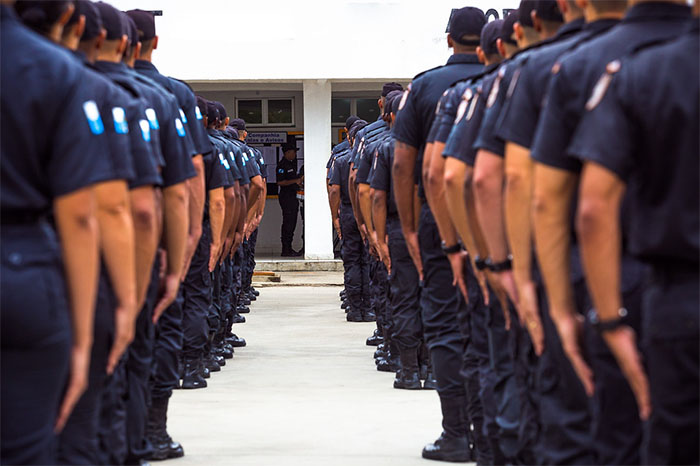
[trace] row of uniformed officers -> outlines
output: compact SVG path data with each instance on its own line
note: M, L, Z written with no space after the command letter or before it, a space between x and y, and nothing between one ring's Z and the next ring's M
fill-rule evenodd
M251 286L257 229L264 211L266 169L261 153L246 144L245 121L228 119L224 105L196 96L186 83L161 75L150 60L158 44L153 13L137 10L124 13L105 3L86 0L18 1L3 0L0 6L1 126L1 311L2 315L0 461L4 464L132 464L183 456L183 448L168 435L166 425L169 398L174 388L203 389L211 372L218 371L246 341L231 332L258 294Z
M423 458L484 464L694 464L700 462L699 304L699 110L700 94L698 20L685 1L524 0L504 19L487 23L482 11L468 7L452 13L447 42L454 51L446 65L418 74L403 93L395 83L385 84L379 104L383 116L371 123L350 116L346 124L348 139L334 148L329 163L329 199L335 228L341 237L346 286L342 294L348 322L377 320L377 330L366 344L382 343L376 354L378 370L396 370L395 389L434 388L427 367L434 376L442 410L443 433L423 450Z

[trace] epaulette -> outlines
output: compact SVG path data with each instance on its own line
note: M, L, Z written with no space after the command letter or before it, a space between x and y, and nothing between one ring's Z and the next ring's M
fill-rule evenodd
M415 80L430 72L443 68L443 67L447 65L442 65L426 70L416 75L412 80Z
M468 82L472 84L494 72L499 68L500 63L498 64L494 64L486 66L482 72L472 76L466 78L462 78L456 81L449 86L450 88L464 82Z

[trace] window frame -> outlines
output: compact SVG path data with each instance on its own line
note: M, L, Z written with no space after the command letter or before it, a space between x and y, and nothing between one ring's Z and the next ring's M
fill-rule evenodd
M295 110L295 97L267 97L253 98L243 97L241 98L235 98L235 109L236 117L240 119L239 112L239 101L261 101L262 123L250 123L246 121L246 126L258 128L267 127L296 127ZM290 101L291 105L291 123L269 123L269 108L268 101L270 100L277 100Z

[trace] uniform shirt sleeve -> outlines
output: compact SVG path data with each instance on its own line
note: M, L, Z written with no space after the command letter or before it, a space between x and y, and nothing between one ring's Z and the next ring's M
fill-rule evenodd
M341 186L341 171L340 166L344 161L339 157L333 162L331 169L331 175L329 181L329 185L334 185Z
M434 132L432 141L443 143L445 143L447 140L454 124L457 111L462 95L461 86L456 86L451 88L441 101L439 112L435 120L431 131L435 131Z
M486 100L486 108L482 122L474 147L477 150L483 149L491 152L503 158L505 150L505 142L495 134L497 127L497 123L501 113L508 86L510 81L510 66L506 66L499 69L499 74L496 79Z
M604 85L599 82L593 92L587 105L591 107L584 115L576 131L568 152L572 156L584 161L593 162L602 166L614 173L625 182L634 168L634 150L633 146L635 139L633 124L625 107L624 86L621 82L620 75L615 75L610 78L612 82L607 91L597 87ZM599 97L600 92L605 92L605 96ZM605 75L601 80L606 79Z
M566 151L571 141L582 110L580 94L583 88L576 80L571 80L568 74L566 65L564 62L560 67L559 72L553 76L548 87L546 100L534 138L531 153L532 158L540 163L560 169L578 173L581 169L581 164L579 160L566 155Z
M202 122L203 117L197 106L195 95L189 91L186 104L183 108L183 121L192 140L196 154L200 154L204 155L205 151L212 149Z
M388 166L388 160L386 146L384 145L377 153L374 161L373 170L373 176L370 185L372 189L388 192L390 188L391 167Z
M139 99L132 99L127 110L127 116L129 127L129 135L132 159L134 168L135 176L130 185L131 189L141 186L150 185L159 185L163 182L158 170L157 157L152 153L151 135L150 126L146 118L145 111L145 107Z
M166 114L163 118L159 115L159 121L161 133L160 136L163 147L163 154L166 164L162 171L163 183L164 187L175 185L195 176L196 172L191 160L191 152L188 152L188 147L186 143L186 133L182 122L179 115L179 110L173 102L165 108Z
M420 126L421 115L417 100L420 93L420 81L414 81L403 94L399 109L392 132L395 139L416 148L420 148L422 145L421 137L422 133Z
M202 156L205 169L205 174L206 190L209 191L222 187L226 187L229 182L227 178L226 169L219 159L217 153L215 158L214 152L210 149Z
M128 97L121 91L112 85L110 89L103 89L107 96L104 111L105 132L108 136L109 146L109 152L112 164L113 179L126 180L130 182L135 178L133 161L130 143L129 126L127 118L127 102Z
M53 196L62 196L101 181L113 179L107 136L104 133L104 123L95 100L97 96L91 90L88 80L83 75L77 81L67 97L63 106L63 113L57 120L57 124L52 132L51 142L48 146L51 150L48 160L47 173L52 174L48 178L49 187Z
M235 147L229 152L233 152L233 157L234 159L241 177L239 181L241 185L250 185L250 177L248 176L248 172L245 161L242 156L241 150L237 147Z
M514 73L507 92L504 106L497 124L496 136L503 140L512 142L526 148L531 148L532 139L536 129L539 112L538 103L534 101L536 94L532 87L541 84L533 81L534 75L531 64L528 68L530 61L526 61Z
M256 159L252 158L251 151L246 147L242 147L241 149L244 159L246 162L246 167L248 171L248 177L252 178L256 176L260 176L260 173L258 163Z
M458 107L455 125L453 127L447 141L442 156L455 158L473 167L476 152L473 146L481 124L484 112L485 93L487 94L490 88L483 83L480 86L483 91L478 88L471 99L462 98Z

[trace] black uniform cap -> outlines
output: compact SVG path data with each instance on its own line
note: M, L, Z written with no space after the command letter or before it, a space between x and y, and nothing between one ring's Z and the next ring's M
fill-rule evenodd
M196 104L199 109L200 113L204 116L208 116L207 100L202 97L198 95L196 97Z
M401 84L394 82L390 82L392 83L386 83L383 87L381 96L383 97L387 97L390 92L395 91L403 91L403 87Z
M400 100L404 93L400 90L393 90L386 96L386 100L384 106L384 115L388 115L393 112L393 105L395 100Z
M519 20L519 10L515 10L511 11L509 15L504 19L501 28L500 37L502 41L513 45L517 45L516 40L512 38L514 30L513 27L515 23Z
M530 27L534 27L531 15L531 11L536 10L537 4L537 0L522 0L518 9L518 22L523 26Z
M399 97L394 99L391 104L391 112L395 115L397 115L399 111L401 101L403 100L403 92Z
M484 13L481 9L474 7L465 7L453 11L449 22L448 31L453 40L462 45L479 45L478 40L467 39L466 36L474 36L479 37L482 29L486 23L486 18Z
M207 100L206 107L206 112L208 119L208 123L211 124L218 120L220 116L217 107L214 102L208 101Z
M504 22L504 20L497 19L489 23L483 28L481 36L481 47L485 55L491 55L498 54L497 40L501 35L502 26Z
M106 32L106 39L108 41L121 39L123 35L128 33L125 21L123 21L121 12L112 6L104 2L97 2L95 5L99 11L102 21L102 25Z
M368 122L364 120L358 119L359 120L355 121L349 131L349 137L353 139L354 139L357 132L361 130L363 128L368 125Z
M228 117L227 112L225 108L222 103L218 102L214 102L214 104L217 108L219 114L219 118L223 121L224 120Z
M127 28L127 33L129 41L132 47L136 45L139 41L139 36L137 27L135 23L132 18L128 16L125 12L122 12L122 17L126 24Z
M536 8L535 9L538 17L543 20L547 21L558 22L564 22L564 19L558 6L556 0L537 0Z
M66 25L68 27L78 22L80 16L85 16L85 28L81 40L85 41L90 40L96 37L100 34L102 26L102 21L99 11L93 3L87 0L72 0L75 7L74 12Z
M296 151L300 150L299 149L296 145L297 144L286 143L282 145L282 149L283 153L291 150Z
M225 131L235 139L239 139L239 134L235 127L229 125L229 126L226 127Z
M155 19L154 15L150 12L138 9L133 10L127 11L127 15L134 21L138 29L140 41L147 41L156 37Z
M349 131L354 123L360 119L356 116L351 116L346 119L345 128Z
M239 118L236 118L230 121L230 125L237 129L238 131L242 130L246 130L246 124L244 120Z

